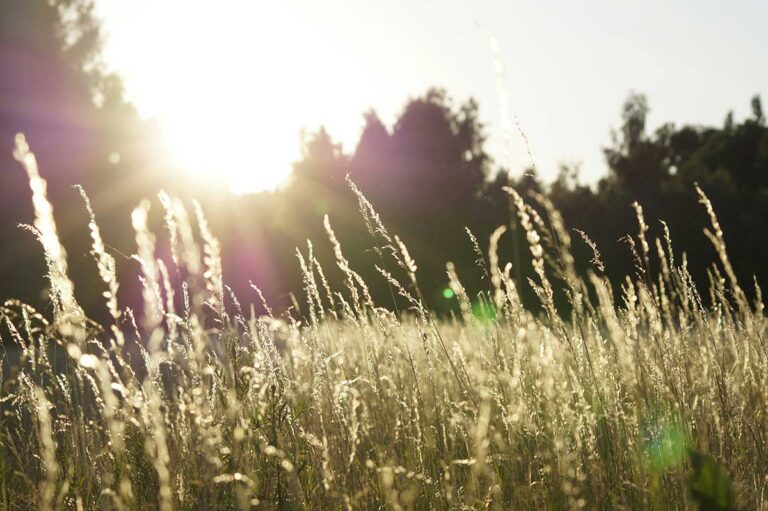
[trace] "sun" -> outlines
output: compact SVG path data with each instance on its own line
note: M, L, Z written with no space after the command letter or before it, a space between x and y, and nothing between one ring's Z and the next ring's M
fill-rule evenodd
M261 3L224 0L213 10L208 4L178 0L154 2L136 0L142 8L128 9L128 3L115 3L120 22L113 27L108 59L118 66L142 118L156 119L162 127L165 151L179 172L179 180L217 178L236 194L274 190L288 181L294 163L301 157L301 131L310 133L323 126L334 135L334 140L350 147L355 143L361 127L361 113L372 106L371 91L382 90L388 82L375 78L378 61L364 57L368 53L345 42L342 36L350 25L324 10L301 2L279 2L266 8ZM178 20L178 12L184 12L184 21ZM172 38L167 28L174 25Z
M292 170L291 162L296 161L299 151L299 137L297 132L289 127L275 127L268 129L244 112L253 111L248 109L222 108L220 103L215 111L198 111L191 117L182 112L172 113L162 120L168 153L173 164L184 174L184 179L222 180L233 194L242 194L275 190L287 182ZM266 117L280 119L278 115L265 113Z
M264 79L260 68L245 64L232 56L212 60L214 70L202 74L191 72L191 66L186 66L185 84L174 83L172 91L156 90L164 99L161 121L169 154L173 163L184 173L183 178L199 178L220 180L235 194L253 193L274 190L287 182L293 165L300 155L300 129L292 115L291 98L271 82Z

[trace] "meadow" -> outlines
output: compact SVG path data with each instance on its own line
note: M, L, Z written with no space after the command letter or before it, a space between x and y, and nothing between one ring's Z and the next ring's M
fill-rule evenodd
M669 238L647 239L648 226L637 203L638 230L626 239L637 270L616 288L605 278L599 251L587 234L570 230L544 195L522 196L508 188L517 227L525 232L536 278L517 283L514 268L496 255L507 228L499 227L488 241L471 238L488 289L472 295L461 285L461 272L445 253L448 288L458 304L457 314L440 318L422 305L417 264L395 233L389 232L363 194L349 182L381 257L379 282L365 282L349 263L329 217L324 218L328 239L335 252L334 264L345 274L346 287L332 290L310 244L296 253L304 278L303 302L286 313L274 313L266 302L258 305L263 314L228 291L217 241L200 209L163 194L152 205L165 211L165 230L152 233L147 226L148 203L142 203L131 215L143 288L141 311L121 306L115 264L91 210L92 254L111 321L96 325L77 303L43 179L23 137L17 137L16 156L29 175L35 214L34 231L47 260L51 311L40 311L11 300L0 307L3 364L0 427L0 509L510 509L765 509L768 480L768 358L767 325L758 284L737 282L714 209L702 190L697 190L711 223L706 229L714 260L707 283L695 283L687 269L685 254ZM369 286L387 286L409 306L395 311L371 300ZM576 271L571 244L593 245L592 268L585 276ZM523 308L518 286L532 286L541 304L537 309ZM172 258L160 260L155 247L160 236L169 238ZM554 294L564 291L570 304L566 313L555 305ZM749 300L745 286L755 287L756 300Z

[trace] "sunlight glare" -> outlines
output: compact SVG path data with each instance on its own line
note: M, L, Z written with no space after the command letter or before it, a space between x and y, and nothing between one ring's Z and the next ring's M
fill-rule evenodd
M256 5L223 0L215 11L204 5L173 0L155 4L138 0L137 8L124 10L123 27L141 27L142 38L115 37L110 48L110 59L120 63L132 94L139 99L140 115L160 121L171 162L188 178L223 180L234 193L249 193L275 189L288 181L294 163L300 158L300 133L315 131L322 124L331 125L336 139L346 143L356 140L361 126L360 113L370 106L366 94L375 84L368 65L355 49L341 43L328 25L307 19L312 14L289 4L277 5L266 10ZM167 27L174 25L174 37L168 37ZM183 21L176 18L182 9L185 13Z
M299 139L297 132L292 134L290 128L271 132L234 110L229 109L221 111L196 112L193 120L182 113L167 116L162 122L170 156L174 164L192 177L223 179L232 193L239 194L274 190L286 182L291 172L291 161L297 160Z

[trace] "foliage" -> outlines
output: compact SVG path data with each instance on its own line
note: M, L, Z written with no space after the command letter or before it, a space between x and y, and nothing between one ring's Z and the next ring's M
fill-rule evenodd
M23 137L17 137L16 155L27 175L0 158L0 293L11 298L0 307L0 503L4 509L391 508L437 509L496 508L764 508L766 450L766 323L758 281L765 281L768 244L760 229L768 213L768 130L759 97L752 100L752 117L737 124L729 113L722 128L665 125L648 134L646 98L633 94L622 109L622 124L605 153L609 173L594 189L579 182L577 168L564 168L558 181L545 186L531 171L516 180L491 165L474 101L456 105L443 90L431 90L409 101L391 129L370 111L358 147L349 155L323 130L308 139L290 187L273 194L236 198L203 193L203 207L186 208L183 201L163 193L157 206L141 200L162 187L183 197L198 194L158 169L153 132L123 100L120 81L104 71L99 60L99 29L88 0L0 0L0 93L6 100L0 113L0 138L10 140L21 129L40 143L40 161L51 173L44 181ZM84 183L95 201L83 205L75 184Z
M0 278L2 299L13 297L37 304L45 303L39 293L44 283L41 279L46 263L40 258L33 238L20 232L18 223L32 223L33 212L28 199L29 186L11 155L15 135L21 131L37 142L37 154L42 165L52 170L47 183L50 196L63 211L79 211L80 198L73 185L87 184L95 205L103 211L103 223L116 235L112 241L118 246L129 247L132 239L124 220L139 200L161 188L173 189L172 183L158 170L163 159L157 150L157 131L151 124L140 121L131 105L125 102L120 79L108 72L101 58L101 28L90 0L0 0L0 187ZM88 238L80 228L83 218L61 215L59 225L63 243L73 254L87 254ZM87 278L90 270L80 262L86 258L75 258L70 270L78 277ZM89 309L100 301L98 297L82 296L83 305ZM31 270L24 275L14 269L21 265Z
M700 508L704 511L714 511L734 509L734 493L727 475L723 469L711 456L692 450L689 453L693 470L689 480L689 485L694 499L700 504Z
M647 217L654 220L648 225L650 235L662 236L667 227L678 243L685 248L689 271L698 281L707 277L709 241L690 225L699 225L705 219L703 213L695 204L693 191L697 185L704 190L721 213L720 220L729 242L730 251L740 281L751 283L755 276L759 282L765 282L768 270L762 262L768 255L768 243L761 234L763 220L768 214L768 134L758 96L752 100L753 116L735 124L730 113L723 128L664 125L649 135L645 128L648 106L644 97L635 95L629 98L623 110L623 124L611 147L604 150L610 173L599 182L596 191L577 183L578 178L567 174L575 169L566 169L552 188L552 200L577 227L588 232L601 248L611 282L618 282L624 274L632 272L634 263L628 258L625 244L620 241L635 223L635 212L628 206L636 201L642 205ZM756 296L750 284L747 290L750 296ZM582 254L587 254L589 249L582 246Z

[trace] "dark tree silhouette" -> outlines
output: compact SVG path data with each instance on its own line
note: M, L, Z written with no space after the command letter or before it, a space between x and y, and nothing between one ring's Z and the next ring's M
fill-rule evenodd
M117 257L123 303L131 304L138 287L134 263L125 256L135 251L129 213L142 197L152 198L159 190L202 198L213 230L222 240L225 279L239 296L250 296L249 279L263 288L276 310L290 305L289 293L303 289L295 247L308 256L307 238L334 289L345 287L322 221L327 214L352 266L370 285L378 304L400 306L374 265L379 265L396 274L401 271L381 251L381 237L367 229L346 179L348 175L372 202L386 225L405 242L418 265L420 287L429 306L446 311L457 304L443 297L446 280L445 263L453 260L466 287L473 295L489 285L464 228L469 227L485 253L490 233L500 224L510 227L499 248L503 261L511 261L521 292L530 305L536 303L526 280L531 274L530 256L503 186L515 186L524 197L530 192L548 192L569 226L583 229L598 243L608 275L617 283L635 270L630 252L620 238L638 232L632 201L642 204L653 236L662 234L660 220L667 221L677 250L686 250L689 269L701 280L714 255L701 229L708 223L693 191L696 182L707 192L716 207L742 287L749 289L754 274L763 283L768 277L768 240L761 231L768 214L768 132L760 98L752 98L752 116L738 123L730 112L722 128L666 124L650 133L647 126L648 102L641 94L631 94L621 110L621 122L604 154L609 173L593 187L579 183L578 167L564 167L555 183L543 184L529 171L519 176L515 169L497 169L484 149L485 133L475 100L457 104L442 89L433 89L408 101L392 127L385 126L374 111L366 113L360 140L350 155L323 129L307 137L289 186L280 191L233 198L216 189L215 175L202 187L184 183L156 149L162 144L153 125L139 120L133 108L124 101L121 80L105 72L100 60L100 29L89 0L0 0L0 299L15 297L45 307L42 252L33 237L16 226L33 221L27 177L10 155L15 133L25 132L44 172L80 300L90 315L104 314L98 277L90 257L86 211L73 185L83 184L91 197L108 247ZM575 241L578 270L585 271L592 254L586 246ZM159 256L167 257L166 241L160 239ZM152 222L159 225L160 207L154 207Z
M84 0L0 0L0 247L0 279L3 297L17 297L36 304L46 304L39 291L44 288L45 269L40 247L32 235L18 228L19 223L32 223L31 194L25 173L11 155L16 133L24 133L37 157L48 186L48 192L54 204L60 234L72 260L71 271L77 280L88 282L93 279L93 267L87 264L89 247L85 208L74 185L83 184L93 201L103 227L110 232L109 243L128 255L133 249L129 220L130 210L142 196L153 195L161 187L149 149L154 133L152 126L139 121L132 106L124 102L121 80L106 72L100 60L100 26L93 14L92 2ZM101 302L100 291L81 285L76 291L85 305Z
M732 258L743 286L752 289L753 274L763 283L768 277L763 261L768 254L768 244L760 232L768 211L768 130L765 126L759 96L752 100L753 117L736 124L731 113L727 117L723 128L663 125L649 136L644 129L648 103L641 96L631 95L623 109L623 125L612 146L604 150L610 173L598 183L597 191L560 181L552 186L553 198L571 224L588 232L599 245L609 273L615 281L634 270L626 246L616 240L639 230L631 204L635 200L642 205L653 236L662 234L660 219L668 223L676 247L686 251L690 271L703 283L706 278L706 270L715 255L709 242L702 232L708 221L698 203L694 188L697 183L708 195L716 208Z

